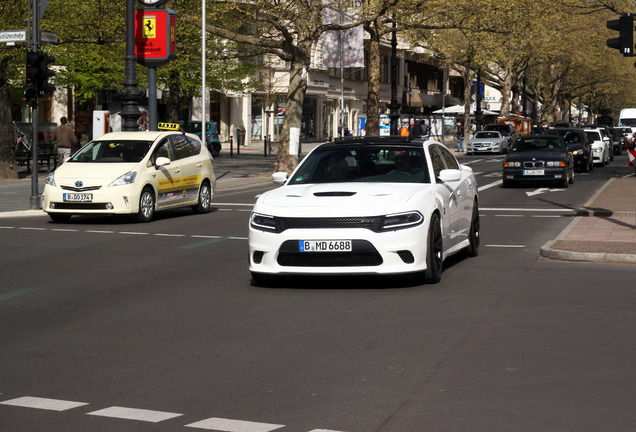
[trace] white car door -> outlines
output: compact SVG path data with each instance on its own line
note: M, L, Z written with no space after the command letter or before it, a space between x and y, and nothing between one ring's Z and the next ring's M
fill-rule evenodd
M459 224L459 242L467 238L472 216L472 203L473 205L472 189L473 185L470 184L470 179L463 173L461 180L452 183L456 185L455 193L457 197ZM462 170L458 162L448 149L444 147L439 147L447 169L451 169Z
M447 250L453 247L462 240L462 208L463 194L461 188L461 182L441 183L439 177L440 171L447 168L443 152L446 149L437 145L428 146L435 177L435 182L441 184L441 194L444 198L445 210L442 216L442 224L447 227L443 231L445 235L444 240L444 249Z

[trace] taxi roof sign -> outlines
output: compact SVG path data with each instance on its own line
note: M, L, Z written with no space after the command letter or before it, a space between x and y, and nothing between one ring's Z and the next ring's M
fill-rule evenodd
M174 130L179 131L180 129L180 125L177 123L173 123L162 122L158 123L158 129L163 130Z

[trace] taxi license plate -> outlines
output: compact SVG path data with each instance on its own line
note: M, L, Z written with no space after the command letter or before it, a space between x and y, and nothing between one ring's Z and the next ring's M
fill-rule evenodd
M544 175L544 170L524 170L523 175Z
M352 240L299 240L299 252L352 252Z
M92 194L84 194L70 193L67 193L63 194L63 201L66 202L92 202Z

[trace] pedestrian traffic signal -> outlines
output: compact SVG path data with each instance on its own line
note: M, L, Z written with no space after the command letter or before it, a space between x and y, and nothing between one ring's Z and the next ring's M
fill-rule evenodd
M43 96L55 90L55 86L47 81L54 76L55 72L48 67L50 64L55 62L55 58L40 51L27 51L26 56L26 84L23 88L23 100L36 101L38 97Z
M634 56L634 18L632 14L622 14L619 20L607 20L607 28L613 30L619 31L619 37L615 38L607 39L607 47L618 49L625 57Z

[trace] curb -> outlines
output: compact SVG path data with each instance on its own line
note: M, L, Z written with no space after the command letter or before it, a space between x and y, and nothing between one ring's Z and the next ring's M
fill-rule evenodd
M551 246L558 240L550 240L543 245L540 250L541 256L552 259L569 261L588 262L614 263L627 264L636 264L636 255L628 254L606 253L577 252L554 249Z

